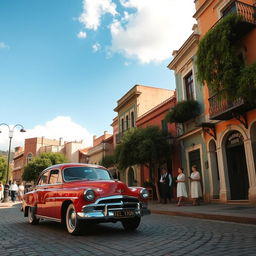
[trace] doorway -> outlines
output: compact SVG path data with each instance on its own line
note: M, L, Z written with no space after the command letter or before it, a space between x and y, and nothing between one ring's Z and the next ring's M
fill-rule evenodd
M135 182L136 184L135 180L135 176L134 171L132 167L131 166L128 170L128 186L135 186L136 185Z
M248 200L248 194L249 184L247 167L246 160L244 145L243 137L241 133L237 131L233 131L228 137L226 143L226 151L228 171L229 180L230 188L231 200Z

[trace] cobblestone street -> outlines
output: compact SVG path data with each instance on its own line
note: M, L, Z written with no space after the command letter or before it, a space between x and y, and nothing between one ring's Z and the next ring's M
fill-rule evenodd
M144 217L140 226L136 232L126 233L122 228L121 224L104 224L96 225L81 236L70 236L60 224L42 220L38 226L32 226L27 223L27 219L23 218L23 214L16 205L15 207L0 209L0 256L19 255L85 255L132 255L136 256L149 255L231 255L255 255L256 247L256 227L252 225L231 223L196 219L194 218L159 215L154 214Z

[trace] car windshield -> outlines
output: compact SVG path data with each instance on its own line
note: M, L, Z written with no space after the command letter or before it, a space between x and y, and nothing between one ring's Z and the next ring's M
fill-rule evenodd
M84 180L111 180L112 178L110 174L107 170L99 168L89 167L84 167L79 166L81 167L69 167L64 169L64 179L65 181Z

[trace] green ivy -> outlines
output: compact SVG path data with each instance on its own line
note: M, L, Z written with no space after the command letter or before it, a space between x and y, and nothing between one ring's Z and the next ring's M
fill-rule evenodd
M243 18L236 14L229 14L218 23L215 27L208 31L199 44L197 55L197 63L198 71L197 76L199 80L203 85L205 81L212 93L217 93L223 89L227 91L230 98L235 98L237 95L238 81L242 70L244 66L243 62L236 53L236 47L234 42L238 37L240 28L239 28Z
M171 123L184 123L189 120L193 118L194 118L200 114L200 107L198 102L194 100L189 100L185 101L182 101L178 102L173 108L172 107L166 116L166 120Z
M249 103L249 104L254 105L256 104L256 63L253 64L245 66L241 73L240 79L239 80L239 84L238 95L239 95Z

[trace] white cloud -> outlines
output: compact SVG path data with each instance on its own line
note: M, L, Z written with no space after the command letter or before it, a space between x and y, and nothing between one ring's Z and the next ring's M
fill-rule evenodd
M112 40L109 48L113 53L117 52L122 54L129 59L136 59L143 63L160 62L166 59L170 58L172 51L181 47L181 46L192 32L192 27L195 21L192 17L195 10L194 1L190 0L129 0L119 0L124 10L119 9L119 13L117 13L115 5L112 0L96 0L92 1L88 0L84 0L84 13L79 17L80 22L84 24L87 29L97 30L103 15L110 12L112 15L112 20L109 25ZM103 2L107 3L108 8L100 8Z
M86 32L82 31L80 31L77 35L78 38L82 39L86 38L87 35Z
M9 49L9 46L4 43L5 42L0 42L0 50L2 47L2 49L6 48Z
M24 133L19 132L19 129L15 129L14 134L12 141L12 148L19 146L23 146L25 138L41 137L43 136L46 138L59 140L58 139L62 137L64 141L75 141L73 140L79 141L83 140L84 146L88 146L92 145L92 141L93 135L88 132L87 129L76 123L72 121L71 117L65 116L58 116L52 120L48 121L44 124L38 125L31 129L26 129L26 132ZM1 126L0 141L0 149L6 151L8 148L9 143L8 132L8 128L4 126ZM10 125L11 129L14 126Z
M126 6L137 8L137 12L129 17L129 21L124 27L120 21L114 21L111 26L112 42L112 50L115 52L120 52L129 58L137 58L141 63L159 62L169 58L173 50L179 48L182 44L192 32L193 19L192 18L194 7L193 1L167 0L130 0L122 2ZM186 2L186 8L184 8L184 2Z
M86 28L90 29L97 30L100 25L101 21L101 17L105 14L110 14L114 16L117 14L116 7L116 5L111 1L113 0L83 0L83 13L80 15L79 20Z
M101 48L101 45L99 43L95 43L92 47L94 52L98 52Z

